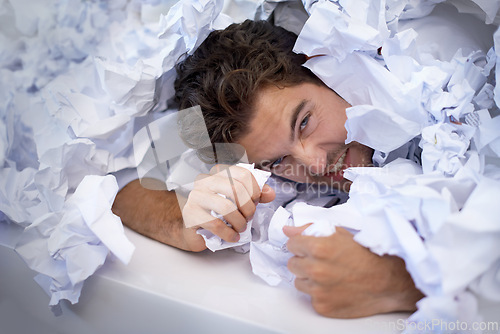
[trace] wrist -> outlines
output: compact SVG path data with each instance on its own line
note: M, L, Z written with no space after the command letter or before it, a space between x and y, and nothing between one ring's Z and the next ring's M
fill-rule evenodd
M178 246L178 248L188 251L195 252L200 252L207 249L205 242L202 236L196 233L196 229L192 228L185 228L182 224L182 239L183 241L182 246Z

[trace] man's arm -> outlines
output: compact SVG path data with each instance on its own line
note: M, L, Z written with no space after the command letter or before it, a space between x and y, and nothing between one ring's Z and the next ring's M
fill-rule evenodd
M202 236L197 234L195 229L188 229L184 227L182 216L175 192L171 191L151 190L143 187L139 180L134 180L120 190L115 199L112 210L115 214L119 216L124 224L133 230L148 237L169 245L185 250L198 252L207 248Z
M284 232L290 238L287 244L288 249L295 255L288 261L288 267L296 276L295 284L297 289L310 295L314 309L321 315L336 318L354 318L398 311L415 311L417 301L425 296L416 288L412 279L407 271L403 260L394 256L379 256L354 241L351 233L341 228L337 228L336 233L328 237L301 236L304 227L285 227Z
M266 203L272 201L275 196L274 190L266 184L261 192L255 179L249 170L241 167L216 165L208 174L200 174L194 184L194 188L185 202L182 214L175 192L148 189L142 186L139 180L132 181L128 184L117 194L112 209L115 214L119 216L124 224L135 231L146 236L172 246L189 251L201 251L207 248L202 236L196 233L197 228L207 229L224 240L232 243L239 239L239 234L246 229L246 222L253 216L258 202ZM212 210L222 214L230 226L222 220L211 215ZM153 179L144 179L143 182L160 182Z

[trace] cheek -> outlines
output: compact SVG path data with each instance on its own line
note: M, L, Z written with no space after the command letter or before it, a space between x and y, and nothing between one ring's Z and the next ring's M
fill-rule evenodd
M329 123L332 130L333 131L338 135L338 137L344 140L347 138L347 131L345 127L345 124L347 120L347 116L344 108L338 108L337 110L330 115Z
M341 110L331 110L328 112L324 112L318 117L315 132L318 132L325 139L329 139L330 141L334 141L338 143L344 143L347 136L347 131L345 127L345 123L347 119L345 112Z
M345 125L347 118L348 117L341 117L341 115L332 120L333 125L331 127L335 134L337 139L341 141L344 143L346 138L347 138L347 128L346 130Z
M344 126L345 123L340 122L333 119L326 119L326 118L319 123L314 132L314 135L318 140L320 142L337 146L340 145L344 145L347 137L347 131Z

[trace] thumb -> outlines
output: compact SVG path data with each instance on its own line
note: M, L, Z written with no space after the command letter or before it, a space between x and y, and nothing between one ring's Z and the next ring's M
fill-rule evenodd
M266 184L265 184L262 189L262 190L259 201L261 203L266 203L270 202L274 200L276 196L276 194L273 188Z
M294 236L301 235L304 230L311 225L313 224L311 223L309 223L304 225L296 227L297 226L284 226L283 229L284 234L289 238Z

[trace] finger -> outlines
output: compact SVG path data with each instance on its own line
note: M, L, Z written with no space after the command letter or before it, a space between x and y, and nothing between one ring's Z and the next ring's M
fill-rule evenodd
M320 259L324 259L333 254L335 250L334 247L334 243L331 237L317 237L311 236L297 235L289 238L287 245L288 250L294 254L301 257L307 256Z
M254 202L260 199L261 191L255 178L249 170L245 168L237 166L217 165L212 168L211 173L216 170L220 170L219 172L213 175L217 175L229 178L231 183L233 183L237 180L238 181L245 186L249 195ZM244 203L242 200L242 204ZM217 168L215 167L220 166Z
M210 211L205 208L199 206L188 201L184 207L182 213L184 224L186 228L197 227L217 219L218 218L211 215Z
M212 205L210 201L206 197L212 194L222 195L229 199L242 213L248 219L252 216L255 211L255 205L247 189L239 180L231 179L219 174L217 174L206 178L200 177L195 183L194 191L199 191L201 195L196 200L202 205ZM229 212L228 210L222 211L215 211L218 213L224 215L232 211L232 205Z
M334 282L339 278L339 272L342 272L343 268L338 266L334 263L333 264L326 261L320 260L310 257L301 257L295 256L290 258L287 264L287 268L298 278L306 278L315 283L324 286L329 285Z
M309 258L294 256L289 259L287 264L287 268L298 278L309 278L310 276L308 269L311 265L311 262Z
M235 179L228 183L226 179L217 175L213 176L215 182L210 184L210 190L216 193L224 194L228 198L234 203L246 220L250 220L254 213L256 209L256 205L250 196L247 189L240 181ZM225 213L216 211L219 213L225 215L227 211Z
M296 227L294 226L284 226L283 229L284 234L289 237L289 238L294 236L301 235L304 230L311 225L313 224L311 223L305 225Z
M223 173L212 176L213 180L209 184L211 191L222 193L233 201L246 219L250 220L255 212L257 200L260 198L260 190L256 181L252 174L244 168L237 167L235 168L225 170L226 174Z
M296 289L300 291L310 295L312 291L312 288L314 284L312 281L306 278L298 278L298 276L295 280L295 285Z
M263 188L261 193L259 202L262 203L266 203L270 202L274 200L276 196L276 194L273 188L266 184L265 184Z
M231 226L235 231L240 233L247 229L247 220L238 209L232 201L217 194L211 193L207 193L197 190L193 190L190 195L189 202L185 207L184 210L190 210L190 221L196 220L195 225L200 225L212 221L215 217L211 214L211 210L224 217L224 218Z
M188 208L185 212L183 209L183 215L185 224L187 228L203 228L209 231L218 236L222 239L229 242L236 242L240 239L239 233L235 231L235 230L220 219L214 217L206 211L203 210L198 212L194 212ZM188 222L198 222L189 224Z
M247 227L247 221L243 215L238 211L234 211L232 212L227 214L223 216L225 221L231 225L230 227L232 227L236 232L240 233L245 231Z
M200 226L201 227L209 231L218 236L222 239L228 242L236 242L240 240L240 235L232 228L226 225L221 219L216 219L211 221Z
M252 198L250 192L249 194L248 189L243 183L236 179L233 179L232 187L233 191L233 196L232 198L236 204L239 210L247 220L250 220L253 216L255 212L256 208L256 204Z

